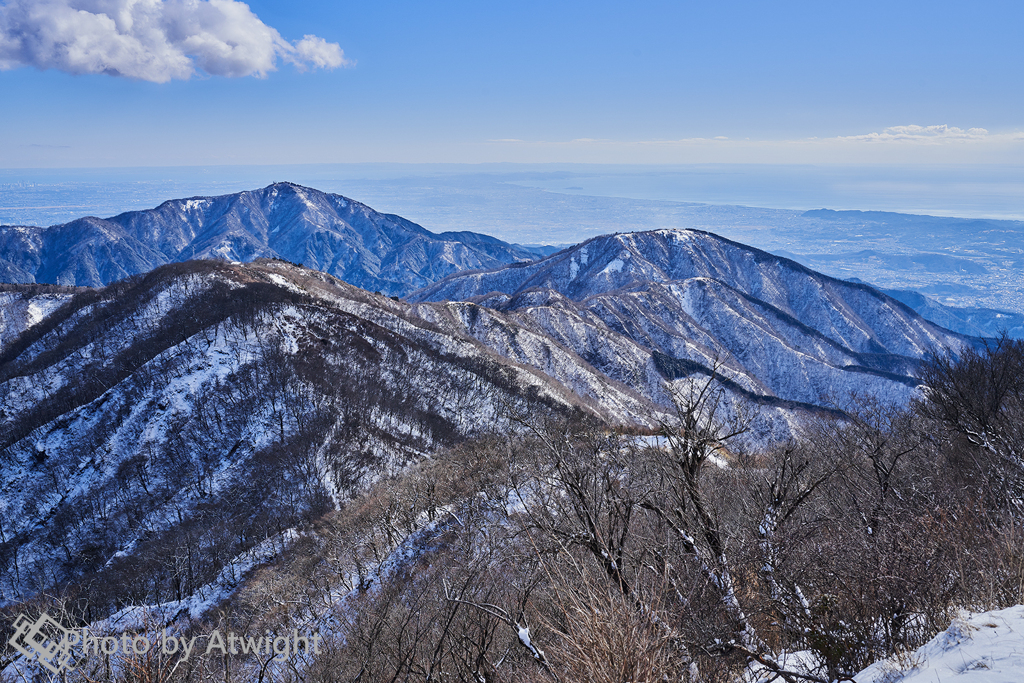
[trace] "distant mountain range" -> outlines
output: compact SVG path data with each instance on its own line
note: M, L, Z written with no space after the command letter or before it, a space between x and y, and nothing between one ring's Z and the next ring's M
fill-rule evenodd
M351 199L288 183L276 183L262 189L216 197L200 197L168 201L151 210L124 213L107 219L88 217L52 227L0 226L0 282L101 286L128 276L147 272L160 265L196 259L216 259L245 262L263 257L280 258L331 274L367 290L401 296L458 271L529 261L552 252L550 248L515 246L486 235L470 232L433 233L399 216L383 214Z
M467 231L434 233L397 215L379 213L365 205L342 196L283 182L258 190L213 197L197 197L167 201L152 210L128 212L106 219L87 217L48 227L0 225L0 282L101 286L128 276L142 274L162 264L195 259L215 259L246 262L259 258L279 258L325 272L365 289L401 297L455 273L532 261L558 252L559 246L510 244L486 235ZM1024 336L1024 315L981 307L949 307L916 292L886 288L886 292L933 322L965 335L996 336L1005 329L1014 337ZM968 259L941 254L888 254L869 249L852 254L798 255L775 249L773 253L822 269L838 260L862 259L866 270L880 263L899 269L924 268L931 272L985 273L985 267ZM918 225L923 218L942 225L953 220L877 212L839 212L821 210L805 212L805 217L852 222L869 220ZM992 227L976 220L980 230Z

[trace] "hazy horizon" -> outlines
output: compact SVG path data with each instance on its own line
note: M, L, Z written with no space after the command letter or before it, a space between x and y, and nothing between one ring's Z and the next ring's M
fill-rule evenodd
M288 181L344 195L384 212L396 213L436 231L468 228L481 219L480 204L486 203L492 212L508 211L513 217L522 202L530 202L535 190L570 197L620 198L642 206L655 202L692 203L801 211L815 209L878 211L972 218L1024 220L1024 166L989 165L929 167L718 164L649 166L606 164L324 164L312 165L34 169L0 169L0 224L50 225L89 215L108 217L125 211L150 209L167 200L193 196L211 196L255 189L277 181Z

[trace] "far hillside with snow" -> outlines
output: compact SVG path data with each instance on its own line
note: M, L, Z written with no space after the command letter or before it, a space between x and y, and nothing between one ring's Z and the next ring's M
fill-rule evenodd
M486 235L470 232L433 233L400 216L385 214L343 196L283 182L258 190L215 197L198 197L168 201L151 210L127 212L107 219L87 217L51 227L0 226L0 280L21 283L54 283L66 285L101 286L167 263L204 259L250 262L262 257L283 259L331 274L364 289L401 296L456 272L530 261L543 255L546 250L512 245Z

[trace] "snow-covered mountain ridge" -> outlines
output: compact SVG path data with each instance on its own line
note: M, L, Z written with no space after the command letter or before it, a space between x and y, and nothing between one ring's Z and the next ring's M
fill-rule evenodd
M913 392L912 366L926 353L967 341L927 323L868 287L837 284L812 272L767 259L743 261L744 248L703 233L662 232L596 239L540 262L463 278L549 278L579 300L549 288L519 287L473 300L405 303L343 283L330 275L273 259L241 264L213 260L171 264L105 288L83 289L0 349L0 448L4 486L0 494L3 537L0 588L8 599L80 572L117 573L121 558L154 558L193 524L208 528L200 509L217 510L239 528L260 524L270 502L283 523L345 499L359 483L401 467L438 447L497 427L509 406L589 414L607 423L653 428L670 407L669 388L707 372L718 361L730 391L725 411L758 404L752 439L762 444L790 437L795 424L829 396L857 390L904 402ZM701 276L683 279L685 265L670 249L704 243ZM8 293L26 312L53 294L30 295L28 286ZM244 535L227 543L225 561L250 546ZM819 295L796 310L798 288ZM194 585L209 581L213 567L195 570ZM904 335L892 334L894 315L904 316Z
M537 262L453 275L408 297L416 301L468 300L513 316L521 323L541 329L599 366L614 365L616 353L606 352L608 338L627 340L647 355L662 376L672 379L695 369L722 365L726 375L752 394L820 405L855 391L901 401L911 395L916 365L931 354L957 350L976 341L924 320L907 306L866 285L841 281L810 270L795 262L698 230L660 230L598 237ZM588 336L579 334L581 325L592 331Z
M128 212L106 219L88 217L52 227L0 226L0 281L11 282L99 286L170 263L196 259L216 259L247 262L262 257L280 258L331 274L367 290L399 296L458 271L532 260L542 252L508 244L487 235L469 232L435 234L399 216L382 214L346 197L288 183L275 183L263 189L221 196L171 200L152 210Z
M583 362L571 350L496 313L488 314L523 345L517 352L479 342L454 320L448 305L410 305L348 285L328 275L283 262L266 260L247 265L204 260L164 266L142 277L103 288L83 290L0 350L0 526L0 594L6 601L83 572L116 575L122 563L157 562L162 548L188 531L223 526L226 560L250 546L245 530L277 514L283 523L344 500L354 489L446 445L499 426L505 410L526 409L566 414L585 413L611 423L653 425L659 409L648 397ZM198 586L210 578L200 566L189 581Z
M0 493L0 592L8 600L83 573L115 577L123 561L159 563L161 548L180 545L181 534L210 533L213 510L242 535L215 536L224 547L207 568L191 568L188 586L204 585L224 562L253 546L244 529L264 528L267 515L278 515L284 527L347 498L355 488L449 444L502 426L502 412L517 407L589 415L608 424L652 429L669 409L672 389L715 371L728 390L722 414L753 414L750 443L765 444L790 438L803 416L838 405L853 392L904 404L915 392L917 365L929 355L975 342L921 319L906 306L865 285L834 280L790 261L701 231L670 230L602 236L537 261L456 273L400 301L343 282L334 276L280 260L230 261L257 255L252 230L290 234L312 259L311 245L348 210L342 243L353 258L332 261L357 284L373 262L378 284L385 270L395 286L432 279L467 262L428 255L429 249L491 249L513 261L508 245L470 234L456 244L341 198L283 185L225 198L170 201L154 211L122 215L114 226L84 221L123 246L125 229L164 253L206 244L200 255L224 257L169 264L98 289L53 294L15 286L4 293L7 328L20 335L0 338L0 452L4 485ZM69 250L79 264L96 264L94 252ZM159 599L182 600L189 587L180 585ZM222 251L229 234L237 250Z

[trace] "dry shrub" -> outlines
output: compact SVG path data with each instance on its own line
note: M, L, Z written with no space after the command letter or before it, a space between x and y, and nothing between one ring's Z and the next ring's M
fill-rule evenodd
M642 683L678 679L680 669L685 669L678 639L666 622L662 610L644 603L642 599L633 600L611 586L606 579L595 575L593 569L582 563L572 561L551 565L548 601L541 623L549 634L550 645L546 653L554 668L564 680L600 683Z

